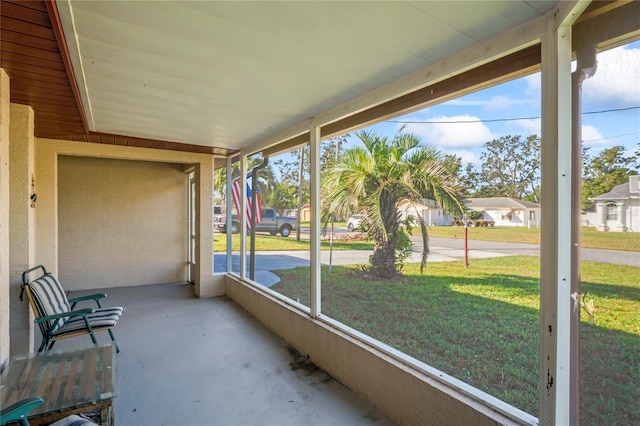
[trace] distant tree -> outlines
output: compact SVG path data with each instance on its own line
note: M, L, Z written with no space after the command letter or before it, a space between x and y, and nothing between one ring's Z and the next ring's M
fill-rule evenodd
M310 150L309 143L302 148L302 182L300 182L300 150L295 151L290 155L284 156L273 161L273 166L280 172L280 183L293 186L295 191L293 204L286 208L294 208L297 206L298 192L302 190L302 204L307 204L310 200L309 186L310 166ZM321 181L327 169L344 151L346 147L346 141L348 134L327 140L322 142L320 147Z
M627 157L626 158L624 146L618 145L601 151L598 155L591 157L588 153L588 148L583 149L583 172L582 195L582 208L591 208L593 203L589 199L589 198L609 192L615 186L628 182L629 176L637 174L638 162L639 151Z
M519 135L514 136L508 135L493 140L484 144L481 156L482 164L479 177L481 182L478 195L488 197L502 196L523 199L526 195L530 194L535 202L539 202L538 193L541 160L540 153L540 138L536 135L531 135L525 138Z
M478 195L481 184L481 180L480 173L476 169L473 163L467 163L464 169L458 176L458 180L460 188L461 194L464 198L477 197Z

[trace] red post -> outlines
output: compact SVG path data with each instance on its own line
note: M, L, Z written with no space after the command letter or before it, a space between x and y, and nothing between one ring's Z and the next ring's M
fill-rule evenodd
M466 223L465 222L464 229L464 254L465 268L468 268L469 264L468 257L468 250L469 252L468 243L468 227Z

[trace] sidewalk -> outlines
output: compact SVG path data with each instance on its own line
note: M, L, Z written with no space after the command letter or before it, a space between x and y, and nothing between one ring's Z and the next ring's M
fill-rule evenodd
M271 287L279 282L279 277L270 271L284 269L290 269L309 265L310 251L258 251L255 258L255 281L267 287ZM330 251L321 251L321 264L326 265L332 265L367 264L369 257L373 252L368 250L334 250L332 257ZM428 258L427 262L436 262L460 260L464 258L464 249L440 247L431 247L431 252ZM226 253L215 253L213 257L214 272L226 272ZM474 250L469 252L469 259L485 258L506 256L509 254L485 251ZM240 255L235 252L232 256L232 271L237 273L240 269ZM419 263L421 258L421 252L415 250L407 263ZM246 257L247 277L250 259L248 254Z

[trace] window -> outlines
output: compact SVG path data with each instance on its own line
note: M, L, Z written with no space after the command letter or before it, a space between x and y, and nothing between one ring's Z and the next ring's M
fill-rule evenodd
M605 220L610 221L617 221L618 219L618 206L614 203L610 203L606 205L605 210Z

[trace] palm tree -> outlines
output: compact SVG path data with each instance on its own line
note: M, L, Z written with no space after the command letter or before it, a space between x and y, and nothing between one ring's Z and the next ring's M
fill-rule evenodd
M445 211L455 214L462 212L462 202L455 183L455 177L448 172L444 155L436 148L422 145L417 136L400 132L391 139L379 136L372 132L361 131L356 134L363 146L349 149L335 162L328 172L326 185L328 185L325 214L333 213L345 217L354 211L366 213L369 218L368 233L374 242L374 252L370 259L370 271L374 276L382 278L392 278L400 272L396 261L396 251L402 243L402 236L406 233L396 205L403 200L416 201L425 198L435 200ZM420 216L418 222L422 231L424 250L422 254L421 269L425 266L429 250L427 228Z

